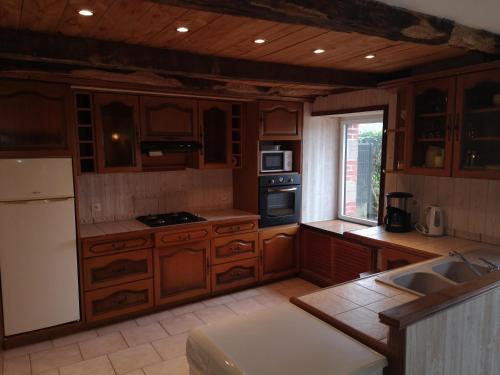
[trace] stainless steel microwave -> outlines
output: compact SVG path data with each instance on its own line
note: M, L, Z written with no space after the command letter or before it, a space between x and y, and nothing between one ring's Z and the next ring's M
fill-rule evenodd
M285 172L292 171L292 158L293 152L281 150L269 151L260 151L260 172Z

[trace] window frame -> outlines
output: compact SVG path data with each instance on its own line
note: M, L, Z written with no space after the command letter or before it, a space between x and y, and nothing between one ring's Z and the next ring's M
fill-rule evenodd
M378 217L375 221L344 215L345 181L345 164L346 142L347 128L349 125L363 123L382 123L381 167L380 190L380 196L383 198L384 190L385 178L386 134L386 111L382 108L379 114L373 114L359 115L339 118L339 159L338 174L339 178L338 183L338 210L337 215L340 220L346 221L369 226L376 226L381 224L381 214L383 207L384 200L379 198L379 208Z

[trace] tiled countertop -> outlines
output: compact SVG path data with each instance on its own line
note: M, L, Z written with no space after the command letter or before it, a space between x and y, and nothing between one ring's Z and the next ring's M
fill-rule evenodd
M156 231L160 229L164 229L187 228L192 225L209 224L220 223L241 220L259 220L259 215L254 214L235 209L227 209L225 210L203 211L197 213L199 216L203 217L208 221L185 224L175 225L163 227L152 228L136 220L130 220L84 224L80 225L80 239L100 236L117 234L130 232L145 231Z
M379 321L378 313L380 312L419 298L419 296L379 283L375 281L376 276L366 278L325 289L297 298L302 302L326 314L379 341L386 342L388 331L388 327Z
M378 226L363 229L345 232L344 237L360 241L366 244L379 247L388 246L395 246L405 248L410 251L422 252L439 255L447 255L450 250L466 250L470 248L485 246L490 246L483 243L450 236L434 237L425 236L415 231L404 233L393 233L385 231L384 226Z
M351 231L370 228L370 227L363 225L349 222L341 220L328 220L326 221L320 221L307 223L303 223L302 226L320 230L324 232L342 235L346 232Z

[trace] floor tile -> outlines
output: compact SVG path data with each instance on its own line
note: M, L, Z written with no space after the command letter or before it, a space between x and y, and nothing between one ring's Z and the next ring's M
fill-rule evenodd
M210 323L224 319L236 316L236 314L225 305L220 305L218 306L210 307L206 309L195 312L196 316L206 323Z
M248 314L265 308L265 306L258 302L253 298L245 298L247 299L240 300L226 304L232 311L239 315Z
M188 335L187 333L179 335L173 336L160 340L152 342L153 346L160 355L164 361L169 360L177 357L186 355L186 343Z
M146 375L189 375L189 366L187 360L185 356L180 357L144 368Z
M298 287L296 286L307 285L314 285L305 280L300 278L292 278L290 279L284 280L280 282L285 288Z
M257 296L262 294L262 292L255 288L253 289L249 289L234 293L233 292L230 296L235 299L238 300L240 300L248 298Z
M279 292L286 296L290 298L293 297L298 297L307 294L311 293L320 289L320 288L314 285L310 284L302 284L295 286L291 287L287 287L283 289L280 289Z
M106 356L103 356L80 362L72 365L61 367L59 370L61 375L115 375L113 368L109 360Z
M167 310L156 313L137 318L136 321L139 326L145 326L154 323L169 319L175 316L173 314L170 310Z
M358 330L367 334L375 339L380 340L387 337L389 327L379 322L378 314L374 312L363 307L357 309L351 310L341 314L335 316L335 318L349 325Z
M161 362L161 358L154 349L151 344L145 344L140 346L130 348L110 354L108 356L117 374L121 375L156 363Z
M121 350L126 349L128 346L120 332L116 332L106 335L97 337L93 339L87 340L79 343L80 350L82 355L84 359L89 359L112 353Z
M235 299L229 295L224 295L222 296L221 296L209 299L205 301L203 301L203 304L208 307L211 307L225 304L231 302L235 301Z
M175 316L178 316L197 311L207 308L205 307L208 307L201 302L195 302L197 303L193 303L186 305L177 307L170 310Z
M121 331L122 334L126 341L129 346L136 346L153 341L164 338L168 336L167 332L165 331L159 323L154 323L147 326L141 326L129 328Z
M99 335L106 335L110 333L117 332L118 332L125 329L138 326L137 322L134 320L128 320L122 322L102 327L97 329L98 336Z
M142 369L138 369L131 372L127 372L126 374L123 375L145 375L145 374Z
M30 375L31 373L29 355L24 355L22 356L18 356L14 358L5 359L3 365L3 375Z
M175 335L183 333L188 331L193 328L204 324L204 322L198 318L198 317L191 313L190 313L175 318L160 322L164 329L171 335Z
M94 330L87 330L89 331L85 331L65 336L58 338L53 340L54 347L59 347L64 346L97 337L97 332Z
M262 293L258 296L254 297L255 300L261 304L267 307L269 307L277 304L284 303L288 302L289 298L282 294L276 291L272 291L271 293L265 292L267 293Z
M28 354L37 352L49 349L53 347L52 341L46 341L42 342L29 345L20 347L7 350L3 352L3 358L13 358L17 356L22 356Z
M46 371L36 374L39 375L60 375L60 373L58 369L53 369L51 370Z
M37 373L68 365L81 361L82 357L77 344L72 344L70 345L30 354L32 373Z

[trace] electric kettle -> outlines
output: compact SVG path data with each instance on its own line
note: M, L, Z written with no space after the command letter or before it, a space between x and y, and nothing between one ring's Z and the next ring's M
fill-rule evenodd
M417 224L415 227L416 230L422 234L429 236L442 236L444 233L443 212L440 207L431 205L425 208L424 212L425 216L425 224Z

